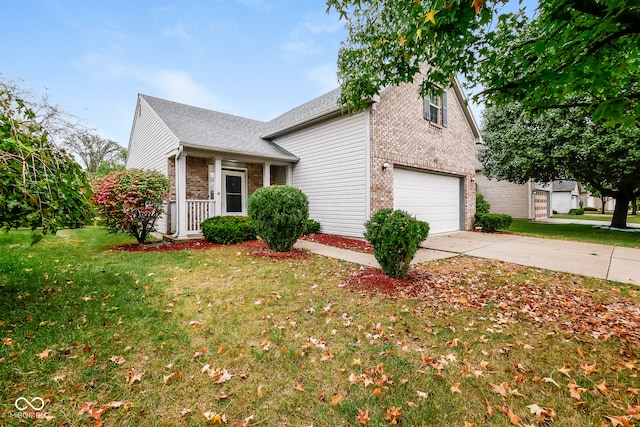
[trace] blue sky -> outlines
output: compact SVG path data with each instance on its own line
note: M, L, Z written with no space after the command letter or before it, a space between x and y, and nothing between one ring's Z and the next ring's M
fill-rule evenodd
M114 140L127 147L137 94L141 93L260 120L268 120L337 87L336 66L339 43L347 35L336 14L328 15L324 0L36 0L3 1L3 62L0 69L3 79L23 79L22 87L41 95L48 93L50 103L59 105L61 109L82 118L88 127L95 128L100 136ZM513 1L506 8L517 8L519 2ZM523 4L535 4L535 0L523 0ZM477 122L479 108L473 108Z
M20 0L3 3L4 60L0 68L3 79L23 79L22 87L38 94L48 93L50 102L81 118L102 137L112 139L127 147L137 94L142 93L260 120L268 120L298 105L337 87L336 62L339 43L347 35L336 15L327 15L325 1L299 0L198 0L180 1L148 0L108 1L80 0Z

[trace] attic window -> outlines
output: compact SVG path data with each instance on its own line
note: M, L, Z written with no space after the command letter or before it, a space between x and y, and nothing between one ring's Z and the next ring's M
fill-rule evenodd
M433 123L444 127L448 127L447 110L447 93L443 92L441 96L427 95L424 97L423 114L423 118Z

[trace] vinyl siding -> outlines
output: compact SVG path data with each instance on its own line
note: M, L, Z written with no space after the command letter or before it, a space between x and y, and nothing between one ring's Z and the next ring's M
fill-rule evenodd
M274 139L275 143L298 156L300 160L293 168L293 185L303 191L309 198L310 218L320 222L322 232L347 236L361 237L364 230L363 224L368 218L369 211L368 200L368 153L367 112L351 116L344 116Z
M136 168L157 171L167 176L168 172L167 162L168 154L170 151L178 147L178 141L156 114L144 100L139 98L138 104L136 110L129 143L128 154L126 168ZM156 223L156 228L159 232L166 233L167 229L166 215L162 215Z

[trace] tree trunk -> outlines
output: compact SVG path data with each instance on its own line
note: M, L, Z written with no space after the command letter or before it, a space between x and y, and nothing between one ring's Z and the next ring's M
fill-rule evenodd
M605 196L602 196L600 197L602 206L601 211L601 212L604 216L605 212L605 207L607 199Z
M627 228L627 220L628 210L630 199L621 194L617 194L616 201L614 211L612 219L610 226L616 228L623 229Z
M635 196L631 201L632 206L632 210L631 215L637 215L637 199Z

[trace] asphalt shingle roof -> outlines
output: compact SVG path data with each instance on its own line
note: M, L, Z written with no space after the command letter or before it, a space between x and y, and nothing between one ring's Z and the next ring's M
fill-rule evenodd
M235 152L294 161L299 160L295 156L275 144L260 137L265 131L266 123L259 121L166 100L146 95L139 95L146 101L182 144L207 148L228 152Z
M552 190L555 192L573 191L575 188L577 183L578 182L569 180L564 180L566 181L553 181L552 186Z
M268 137L328 113L339 110L337 102L340 92L338 88L297 107L279 116L268 122L259 121L175 102L147 95L139 95L146 101L182 144L224 151L250 154L293 161L298 161L297 157L270 141Z

